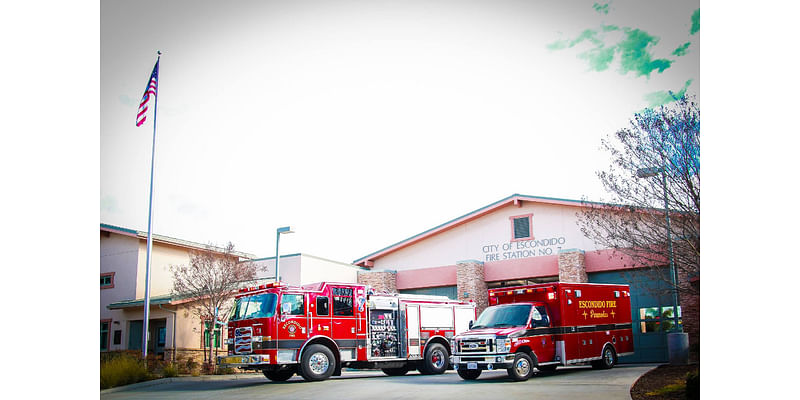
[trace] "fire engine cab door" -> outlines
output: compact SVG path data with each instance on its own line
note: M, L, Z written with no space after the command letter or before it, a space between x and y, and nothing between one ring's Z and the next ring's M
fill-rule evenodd
M281 297L280 312L280 319L278 323L278 345L280 349L300 349L308 336L308 331L306 310L308 309L307 302L307 295L302 293L283 293Z
M341 286L331 286L332 307L332 318L331 322L332 326L332 338L340 347L353 348L355 347L356 332L361 322L356 316L355 291L353 287Z
M408 342L409 356L420 356L420 333L419 310L419 306L413 305L409 305L406 310L407 331Z

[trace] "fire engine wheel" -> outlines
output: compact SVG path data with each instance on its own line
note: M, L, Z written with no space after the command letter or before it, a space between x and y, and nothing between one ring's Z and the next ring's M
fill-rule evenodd
M457 370L458 375L463 379L468 380L473 380L477 379L480 375L482 371L478 369L474 370L470 370L461 368Z
M437 343L433 343L426 348L424 359L419 369L421 373L426 375L437 374L441 374L445 372L449 366L449 357L447 349L441 344Z
M272 381L286 381L291 378L294 374L294 370L288 369L290 370L268 371L263 371L265 377Z
M617 362L617 358L616 353L613 347L609 345L604 347L602 354L602 358L600 360L592 361L591 364L594 369L609 369L613 367Z
M319 381L327 379L331 376L334 371L336 361L333 354L329 348L325 346L317 344L312 344L306 349L301 357L300 373L306 381Z
M516 381L526 381L532 376L533 372L533 363L531 357L524 353L516 353L514 361L512 367L508 368L507 370L509 377Z
M408 370L410 370L408 366L403 366L405 367L391 368L383 368L382 370L386 375L391 376L400 376L404 375L410 371Z

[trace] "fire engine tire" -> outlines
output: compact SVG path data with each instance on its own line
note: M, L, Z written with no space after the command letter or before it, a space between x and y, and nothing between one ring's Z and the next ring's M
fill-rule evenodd
M470 370L461 368L457 370L458 375L463 379L466 380L475 380L480 376L482 371L478 369L474 370Z
M290 369L289 370L269 371L263 371L265 377L272 381L283 382L281 381L286 381L292 377L295 372Z
M409 370L410 370L408 366L403 366L405 367L393 368L383 368L382 370L386 375L391 376L402 376L409 372Z
M307 347L301 356L300 373L306 381L321 381L329 378L333 373L336 367L336 360L332 352L328 347L318 344L314 344Z
M603 350L600 360L592 361L591 364L594 369L609 369L616 365L617 361L617 356L613 346L606 345Z
M533 370L534 366L531 357L524 353L516 353L514 361L512 367L507 369L508 375L515 381L525 381L529 379L533 374Z
M420 372L425 375L442 374L449 368L449 354L447 349L441 343L434 343L426 347L424 360L421 365Z

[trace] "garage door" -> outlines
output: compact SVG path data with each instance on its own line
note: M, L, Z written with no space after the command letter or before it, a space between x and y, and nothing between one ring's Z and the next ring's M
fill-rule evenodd
M600 283L627 284L631 286L631 304L635 354L630 356L620 357L620 362L667 362L668 358L666 333L672 328L671 320L663 318L671 316L672 310L670 306L671 300L667 284L656 279L646 271L638 270L621 272L617 271L587 274L590 283ZM680 317L680 309L677 313Z

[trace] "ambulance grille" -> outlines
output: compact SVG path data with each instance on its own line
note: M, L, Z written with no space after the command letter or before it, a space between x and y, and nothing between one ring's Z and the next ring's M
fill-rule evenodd
M488 353L493 352L493 339L485 338L481 338L477 339L463 339L459 341L459 349L458 349L460 353Z
M235 336L234 340L235 354L248 354L252 353L252 327L242 327L235 329Z

